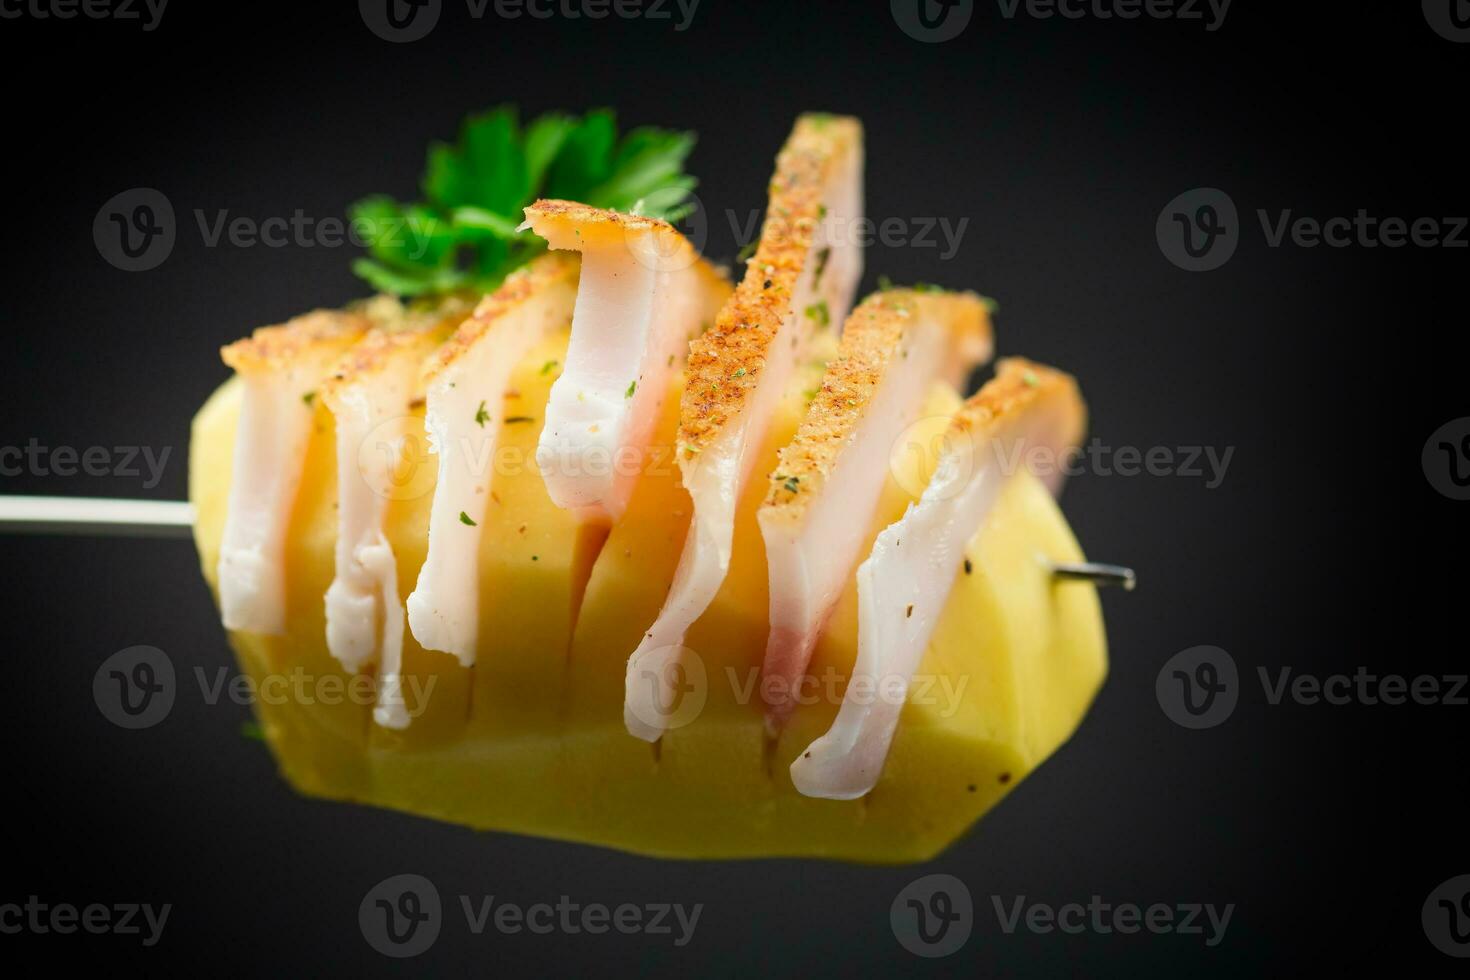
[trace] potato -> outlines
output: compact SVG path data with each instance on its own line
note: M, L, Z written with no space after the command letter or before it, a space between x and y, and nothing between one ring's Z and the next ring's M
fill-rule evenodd
M595 844L655 856L689 858L814 857L883 863L925 861L953 841L1071 735L1106 674L1105 636L1094 586L1054 580L1048 562L1082 560L1080 549L1048 491L1029 474L1016 475L967 550L967 559L914 683L880 782L870 796L854 801L813 800L795 792L788 765L834 719L856 649L856 587L849 585L816 652L802 702L777 740L765 737L759 683L767 629L766 561L755 515L766 481L754 479L740 507L731 571L717 599L687 637L686 691L665 737L654 747L626 734L622 715L626 660L657 613L673 575L692 508L672 456L679 393L667 399L654 454L622 520L608 532L583 525L551 503L533 460L543 407L566 343L565 334L530 355L516 370L513 400L497 415L531 419L503 425L481 555L481 647L470 669L405 637L405 681L413 724L399 733L372 724L370 699L294 696L256 704L262 729L286 779L302 794L392 808L478 828ZM336 482L332 415L318 405L305 475L292 517L287 566L289 624L286 636L230 635L241 669L258 684L273 675L304 675L308 692L323 678L348 681L325 647L323 597L333 575ZM213 588L230 478L240 388L229 381L211 397L193 421L189 484L202 569ZM410 593L424 557L435 467L422 440L388 511L388 533L398 559L400 596ZM896 518L922 486L933 458L911 452L895 454L894 471L867 539ZM778 447L791 439L819 365L792 387L771 429L758 470L769 472ZM937 385L912 444L928 446L959 402L955 391Z

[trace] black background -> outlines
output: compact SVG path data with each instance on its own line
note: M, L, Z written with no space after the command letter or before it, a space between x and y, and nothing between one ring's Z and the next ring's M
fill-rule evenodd
M666 21L474 20L454 1L427 40L393 46L368 33L353 4L175 4L151 34L127 22L0 20L6 186L0 445L172 447L163 483L147 491L133 478L5 477L3 492L183 498L189 417L225 374L216 349L254 326L358 295L349 248L205 248L192 213L332 217L369 191L411 196L428 140L451 137L466 111L514 101L525 113L615 105L624 123L693 128L714 258L738 249L723 210L760 208L772 157L798 111L814 108L859 114L867 125L869 214L970 220L956 257L917 247L872 247L865 289L880 275L978 288L999 298L998 346L1075 371L1091 406L1093 434L1110 445L1236 447L1226 480L1083 475L1065 493L1068 516L1091 556L1137 567L1139 591L1105 596L1113 673L1078 735L966 838L928 867L881 869L808 862L674 863L460 828L294 796L261 746L239 735L246 709L184 697L158 728L124 733L98 715L91 675L110 653L136 643L162 647L184 671L232 662L191 549L186 543L5 538L0 733L5 746L0 901L173 903L162 943L150 950L123 936L0 935L5 963L25 952L128 972L260 975L641 972L788 975L939 973L958 976L1242 976L1384 964L1426 977L1460 966L1429 947L1418 918L1432 887L1470 869L1465 843L1463 707L1266 705L1255 670L1464 672L1463 507L1431 490L1419 451L1437 425L1464 414L1464 250L1267 247L1254 211L1412 218L1465 215L1462 98L1470 50L1433 34L1416 4L1234 3L1220 31L1178 20L1006 20L986 1L959 39L926 46L903 34L884 2L703 3L685 33ZM690 946L651 936L470 936L454 915L424 958L394 963L369 949L356 927L357 902L376 881L401 871L427 875L445 896L493 894L506 901L705 903ZM1003 934L990 895L1060 904L1098 895L1111 902L1235 903L1234 920L1215 949L1198 936ZM909 880L939 870L963 877L977 901L976 934L948 960L920 961L893 940L888 903ZM1159 711L1153 679L1168 656L1202 642L1230 650L1244 675L1241 707L1217 729L1185 732ZM1168 264L1155 241L1155 217L1174 195L1201 185L1226 189L1242 212L1242 244L1222 270L1193 275ZM139 185L162 189L179 213L179 244L159 269L130 275L104 263L92 241L92 218L111 195Z

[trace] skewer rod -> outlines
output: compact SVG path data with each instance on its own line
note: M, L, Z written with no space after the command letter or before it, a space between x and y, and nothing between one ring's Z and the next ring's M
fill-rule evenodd
M194 514L192 505L186 502L39 496L0 496L0 532L175 538L191 537Z
M1053 565L1054 574L1060 579L1089 581L1098 586L1120 586L1126 591L1132 591L1136 584L1136 575L1132 569L1116 565L1088 562L1080 563L1058 563Z
M171 538L189 538L192 534L194 511L192 505L181 501L156 501L95 498L0 495L0 533L26 533ZM1136 577L1133 569L1111 564L1083 562L1079 563L1059 563L1053 566L1055 575L1060 579L1087 581L1099 586L1119 586L1129 592L1136 586Z

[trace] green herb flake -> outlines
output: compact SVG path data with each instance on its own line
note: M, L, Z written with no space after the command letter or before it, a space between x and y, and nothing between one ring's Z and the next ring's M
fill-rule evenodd
M830 325L831 317L827 301L823 300L806 307L804 312L805 316L816 321L820 326L825 327Z
M316 391L309 391L304 393L301 397L303 404L310 408L314 406L316 395Z
M1022 381L1028 388L1035 388L1039 386L1039 379L1034 371L1026 370L1022 376Z
M637 380L631 381L624 394L625 399L631 398L635 393L637 385Z
M479 427L483 428L490 417L486 409L486 403L483 399L479 404L475 415L474 420Z
M559 366L559 362L556 360L549 360L541 367L540 374L544 376L555 370Z
M462 524L473 527L478 523L469 517L466 512L461 511L459 515L459 519Z

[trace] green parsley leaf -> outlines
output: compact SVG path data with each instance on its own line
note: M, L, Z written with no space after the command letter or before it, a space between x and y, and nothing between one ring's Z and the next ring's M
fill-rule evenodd
M528 231L518 231L524 207L541 197L564 198L598 207L677 221L693 209L687 198L697 182L682 170L695 141L695 134L645 127L631 130L619 139L613 111L600 108L580 117L559 113L544 114L521 128L515 107L503 106L466 118L456 142L431 145L420 184L423 200L407 204L379 194L359 201L349 208L354 230L367 244L368 255L354 261L353 272L378 290L408 297L494 289L512 271L544 252L546 243Z

